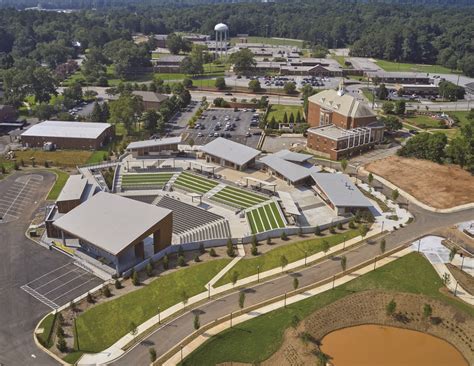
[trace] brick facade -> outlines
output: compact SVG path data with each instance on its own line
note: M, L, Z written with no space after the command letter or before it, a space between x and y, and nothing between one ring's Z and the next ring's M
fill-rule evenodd
M324 120L324 125L333 124L341 128L348 129L360 127L364 127L372 123L377 121L375 114L374 116L355 118L343 115L333 111L323 109L323 117L321 114L321 108L317 103L308 102L308 116L307 120L310 127L319 127L323 124L320 123L322 117Z

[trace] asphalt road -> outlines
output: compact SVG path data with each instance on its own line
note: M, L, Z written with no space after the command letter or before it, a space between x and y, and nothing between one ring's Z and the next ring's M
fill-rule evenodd
M49 293L56 297L68 293L57 299L58 305L62 305L71 299L96 286L101 281L92 276L88 277L91 281L86 288L82 287L75 291L67 292L75 286L66 285L60 290L62 283L55 286L54 291L43 284L47 282L45 275L63 266L63 271L68 266L75 267L69 258L55 251L48 251L25 237L25 232L35 212L43 209L44 199L54 181L54 174L34 171L34 175L43 177L42 182L27 192L23 191L13 205L14 211L9 211L13 215L7 223L0 223L0 342L0 365L12 366L17 365L57 365L55 361L37 348L33 340L33 333L38 321L52 309L20 288L28 283L39 290L39 285L44 293ZM9 193L19 177L29 173L17 173L0 181L0 197L4 198L11 197ZM26 202L21 206L16 204L20 201ZM6 206L2 206L4 211Z
M159 357L194 331L193 324L194 312L199 311L201 324L205 324L239 309L238 304L238 293L234 292L221 298L217 298L189 311L182 316L166 324L113 364L120 365L147 365L149 361L148 347L153 346L156 350ZM338 259L329 259L312 267L290 274L285 274L278 278L271 279L267 282L247 287L245 305L249 306L288 292L293 289L292 285L293 277L298 276L301 287L329 278L340 272L341 267ZM413 223L402 229L397 230L386 237L386 246L387 250L393 249L427 234L440 227L474 218L474 209L452 214L438 214L426 211L410 203L410 209L416 218ZM352 267L371 259L380 254L379 244L372 243L350 250L346 254L348 268Z

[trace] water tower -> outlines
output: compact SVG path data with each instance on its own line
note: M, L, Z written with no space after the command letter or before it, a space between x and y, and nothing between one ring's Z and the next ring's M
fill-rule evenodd
M215 52L217 56L227 55L228 33L229 29L227 25L222 23L220 23L216 25L214 29L215 33L215 39L216 43Z

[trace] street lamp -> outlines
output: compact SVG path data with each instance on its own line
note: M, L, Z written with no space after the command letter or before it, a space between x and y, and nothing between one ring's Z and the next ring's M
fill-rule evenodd
M460 270L462 271L463 270L463 266L465 257L462 252L461 254L460 252L461 258L462 256L462 261Z
M230 316L230 328L232 328L232 318L233 314L231 311Z
M284 298L284 306L286 309L286 304L287 294L285 291Z
M421 239L420 237L418 244L418 252L420 252Z
M346 237L344 234L343 240L344 238L343 247L343 251L345 248L346 241Z
M158 307L158 324L161 324L160 313L160 307Z
M260 267L258 264L257 269L257 281L259 284L259 275Z
M180 346L181 357L181 361L183 361L183 345Z
M305 251L305 260L304 264L306 267L307 263L307 251Z
M382 221L381 233L382 231L383 233L384 225L384 221Z
M378 256L375 256L374 267L374 271L376 269L377 257Z

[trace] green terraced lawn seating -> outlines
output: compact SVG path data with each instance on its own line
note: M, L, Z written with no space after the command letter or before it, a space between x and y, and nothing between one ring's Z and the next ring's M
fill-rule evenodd
M188 173L184 172L179 175L178 179L173 184L178 187L187 191L198 193L202 193L203 194L213 189L218 183L214 181Z
M254 234L271 230L279 228L284 228L285 226L284 220L281 215L277 207L275 202L262 206L250 211L246 215L253 235Z
M210 198L213 200L227 204L233 207L242 208L248 208L266 201L270 198L263 196L259 195L240 189L227 186L216 194Z

